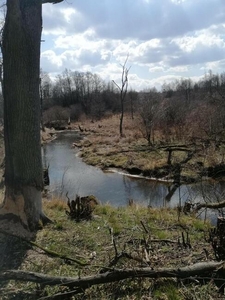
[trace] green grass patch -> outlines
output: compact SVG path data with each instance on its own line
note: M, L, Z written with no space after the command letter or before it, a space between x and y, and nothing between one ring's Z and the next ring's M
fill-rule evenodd
M209 243L205 242L205 233L210 226L193 216L186 216L181 214L179 223L176 209L153 209L134 204L128 207L116 208L109 205L97 205L91 220L76 222L67 216L65 212L67 207L65 202L58 200L44 201L44 209L46 214L51 217L54 223L44 227L37 234L35 242L45 249L61 254L65 258L54 257L35 247L29 249L20 267L23 270L40 272L50 275L59 276L82 277L99 273L103 269L111 264L116 254L127 253L131 258L122 258L110 267L114 268L133 268L142 266L141 260L154 269L169 267L181 267L201 260L205 260L203 248L207 249L209 258L213 259L213 252ZM96 299L96 294L101 299L184 299L185 290L188 286L180 287L172 281L138 278L136 279L128 279L115 283L109 283L105 285L93 286L77 295L75 299ZM23 291L31 290L36 292L39 297L61 292L62 287L44 288L38 289L38 285L32 284L10 282L5 288ZM182 244L182 231L185 238L187 231L191 242L191 249ZM167 239L174 243L164 241ZM82 265L76 262L79 262L87 265ZM24 296L22 299L29 299ZM68 258L74 259L69 261Z

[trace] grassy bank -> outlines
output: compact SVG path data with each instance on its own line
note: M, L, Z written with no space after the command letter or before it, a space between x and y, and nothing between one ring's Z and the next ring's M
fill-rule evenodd
M17 256L20 250L24 252L19 269L34 272L39 272L50 275L59 276L83 277L89 275L97 274L106 267L123 269L141 266L149 266L153 269L164 267L180 267L203 261L215 259L211 246L206 240L210 224L205 223L194 216L188 216L173 209L159 209L145 208L134 204L130 206L121 208L115 208L108 205L97 205L92 220L76 222L68 217L65 212L68 208L65 203L55 199L51 201L44 201L44 209L47 214L54 222L38 231L34 242L44 249L33 246L26 249L27 245L22 240L17 243ZM218 298L218 289L210 280L203 282L192 280L187 281L171 279L140 279L128 279L118 282L92 286L84 291L77 294L74 299L200 299L205 300ZM68 289L59 286L43 288L40 284L22 283L11 281L6 284L2 283L0 293L3 299L38 299L45 296L50 296L56 293L68 292ZM43 249L61 254L65 258L54 257L46 253ZM125 253L128 255L115 261L116 251L120 254ZM68 299L63 297L59 299Z
M128 114L124 118L124 137L119 137L119 115L114 115L92 123L89 119L72 125L76 128L80 128L85 138L78 145L81 149L81 156L86 163L104 168L120 168L129 172L137 174L143 173L144 175L161 179L173 180L176 175L177 170L177 166L180 166L180 177L183 182L189 182L198 181L210 174L209 169L214 177L220 174L220 170L216 170L214 176L213 171L214 166L221 166L223 174L225 170L223 161L224 155L224 146L222 145L216 147L214 143L210 143L206 146L204 141L197 139L194 141L186 136L182 136L179 140L172 135L165 139L160 132L155 132L155 141L154 145L149 145L146 139L143 138L143 133L141 129L140 121L136 118L132 120ZM172 150L170 160L169 158L169 150Z

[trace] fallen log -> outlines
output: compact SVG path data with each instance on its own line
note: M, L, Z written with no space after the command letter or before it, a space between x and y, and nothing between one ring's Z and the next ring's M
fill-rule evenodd
M158 278L162 277L167 278L172 278L172 277L185 279L191 277L208 275L222 267L224 262L207 261L194 264L189 266L178 268L165 268L153 269L150 267L143 268L121 269L116 269L112 271L108 271L104 273L83 277L76 277L78 278L71 277L51 276L40 273L24 271L20 270L8 270L0 272L0 280L2 281L13 280L38 283L44 286L63 285L72 288L73 287L87 288L93 285L101 284L118 281L130 278L139 278L143 277L148 278Z

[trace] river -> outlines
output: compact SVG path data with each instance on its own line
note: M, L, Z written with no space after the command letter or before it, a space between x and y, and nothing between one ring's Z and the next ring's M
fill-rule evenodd
M197 184L185 185L181 185L175 192L169 201L165 200L169 188L171 184L167 183L159 182L152 180L128 176L120 173L104 172L99 168L88 165L82 161L78 154L80 150L72 148L72 144L80 139L79 133L72 131L66 131L58 134L56 139L49 143L43 146L43 162L45 166L49 165L50 184L49 189L52 194L58 197L66 198L65 196L67 192L70 199L74 198L77 193L81 196L92 195L96 196L101 203L108 203L114 206L124 206L128 204L129 199L133 199L136 203L154 207L175 207L189 200L196 202L205 201L214 201L221 200L225 192L225 186L224 182L218 183L213 183L205 182Z

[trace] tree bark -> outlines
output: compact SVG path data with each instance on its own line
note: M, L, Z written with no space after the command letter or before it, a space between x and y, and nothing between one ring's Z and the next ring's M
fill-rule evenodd
M7 11L3 35L2 49L3 55L3 85L4 107L4 122L5 156L6 160L5 169L5 184L6 188L4 202L0 211L1 219L8 218L11 216L16 216L25 228L32 230L36 228L41 218L45 219L42 210L42 202L41 193L43 186L41 149L40 130L40 104L39 89L40 67L40 48L42 25L42 6L41 1L33 0L7 0Z

